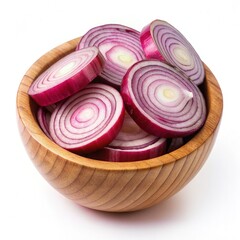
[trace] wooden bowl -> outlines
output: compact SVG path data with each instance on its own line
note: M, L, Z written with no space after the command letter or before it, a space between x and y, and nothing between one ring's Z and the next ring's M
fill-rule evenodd
M27 94L29 87L36 77L56 61L74 50L80 38L76 38L57 47L45 54L31 66L24 76L20 84L17 94L17 112L19 128L23 143L29 156L37 169L42 175L55 189L68 198L81 205L90 208L104 211L115 212L122 212L133 211L147 208L156 204L178 192L196 175L203 165L212 149L218 132L223 108L223 100L220 87L216 79L208 67L205 64L206 78L203 89L205 94L208 110L208 115L204 126L190 141L180 148L170 153L156 158L135 162L120 162L122 163L99 161L90 159L77 155L66 150L57 145L46 136L39 126L36 120L36 112L37 106Z

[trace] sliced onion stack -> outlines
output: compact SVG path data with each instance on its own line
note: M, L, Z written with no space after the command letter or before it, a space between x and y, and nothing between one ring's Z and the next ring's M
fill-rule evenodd
M140 33L133 29L122 25L116 24L105 24L107 25L98 26L89 30L80 40L80 41L76 49L80 49L91 46L97 46L100 50L104 57L106 61L104 68L100 75L105 82L117 88L120 88L122 78L126 72L129 67L136 62L145 58L143 50L141 46L140 39Z
M107 24L91 28L79 41L75 50L55 63L37 77L30 87L28 93L38 105L37 120L42 130L48 137L62 148L89 158L113 162L120 162L137 161L154 158L170 152L180 147L192 138L197 131L202 127L206 119L207 111L205 101L200 89L204 89L203 83L205 75L203 63L191 44L177 29L165 21L155 20L145 27L141 33L129 27L118 24Z
M100 149L109 144L117 135L122 125L124 118L124 108L122 99L120 93L112 87L99 83L92 83L74 95L70 97L55 109L51 116L50 125L50 133L53 139L57 144L66 149L77 153L84 154Z
M72 52L58 61L49 68L44 72L34 81L29 90L29 95L41 106L45 106L50 105L59 101L66 98L75 93L84 87L90 82L102 71L104 60L99 50L95 47L91 47L81 50Z
M114 162L118 162L137 161L156 157L161 155L165 153L166 149L166 142L167 142L165 138L160 138L153 135L149 134L140 128L126 112L125 115L124 122L120 131L113 141L106 147L98 151L93 153L88 156L95 159L109 161Z
M165 62L175 67L184 73L197 85L201 84L203 81L205 76L203 64L199 56L187 39L174 27L165 21L159 20L155 20L148 25L142 30L140 40L145 53L147 58L152 58L160 60Z
M128 112L140 127L149 133L157 136L169 138L187 136L197 131L204 123L206 116L206 108L203 96L198 87L194 84L184 75L170 66L157 60L143 60L133 65L124 77L122 85L121 92L126 108Z

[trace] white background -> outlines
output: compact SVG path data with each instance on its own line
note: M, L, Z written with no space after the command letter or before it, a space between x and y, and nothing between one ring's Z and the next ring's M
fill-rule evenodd
M240 0L203 0L199 1L185 0L162 0L132 1L128 0L114 1L102 0L80 1L68 0L64 1L56 0L26 1L9 0L0 2L0 85L0 102L1 106L0 127L1 150L0 169L0 239L107 239L111 240L126 239L182 239L186 240L191 239L197 240L208 239L240 239L239 223L240 219L240 160L238 156L240 134L239 125L239 83L240 79L239 68L240 62L239 57L240 4ZM66 199L52 188L40 175L34 167L27 155L19 137L16 120L15 102L17 89L22 77L31 64L47 51L64 42L84 34L89 28L106 23L120 23L139 30L156 18L165 20L175 26L185 35L195 48L203 60L211 69L220 83L224 97L224 112L221 126L217 140L213 150L206 163L199 173L185 188L170 199L154 207L140 212L120 214L113 214L94 211L79 206Z

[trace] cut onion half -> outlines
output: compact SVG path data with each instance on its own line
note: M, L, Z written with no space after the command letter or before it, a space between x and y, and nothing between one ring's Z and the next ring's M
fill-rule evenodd
M128 71L123 80L121 92L125 105L126 109L138 125L147 132L156 136L169 138L186 136L196 132L204 124L206 116L206 107L203 95L197 86L187 79L188 78L180 72L168 65L157 60L143 60L133 65Z
M143 50L141 46L140 39L140 33L137 31L129 27L117 24L107 24L92 28L81 38L79 43L76 49L80 49L91 46L95 46L99 48L106 61L104 68L100 75L105 82L119 89L124 75L129 67L136 62L145 58Z
M53 139L59 146L76 153L83 154L100 149L109 144L116 136L121 128L124 118L124 107L121 95L117 90L112 87L99 83L91 83L83 89L70 97L55 109L51 116L50 125L50 133Z
M141 32L140 40L146 56L148 58L152 58L160 60L165 62L175 67L181 71L189 77L196 85L200 85L204 80L205 74L203 64L199 56L193 47L189 42L183 35L183 34L174 27L165 21L159 20L155 20L145 27L143 29Z
M29 89L28 94L41 106L45 106L50 105L66 98L80 90L86 86L90 82L102 71L104 60L99 50L95 47L89 47L81 50L72 52L55 63L40 75L33 83Z
M164 154L166 150L166 145L167 141L166 138L160 138L150 134L141 129L129 115L129 114L125 113L124 122L120 131L114 140L106 147L100 150L89 155L89 157L100 160L115 162L137 161L156 157Z

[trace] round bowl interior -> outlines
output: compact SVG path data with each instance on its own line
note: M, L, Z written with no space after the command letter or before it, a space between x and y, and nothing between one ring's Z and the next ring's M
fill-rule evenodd
M89 159L70 152L58 146L45 135L39 126L36 120L36 114L37 106L27 93L30 85L40 74L55 62L75 49L80 38L76 38L61 45L51 50L36 61L29 69L24 76L19 86L17 94L17 112L19 129L23 143L31 160L42 175L54 188L68 198L83 206L98 210L114 212L133 211L138 210L152 206L173 195L185 186L199 171L206 160L214 144L220 123L223 107L223 101L221 89L216 79L208 67L204 64L206 74L206 78L202 88L206 100L208 111L207 119L203 127L193 138L180 148L172 152L156 158L133 162L108 162Z

